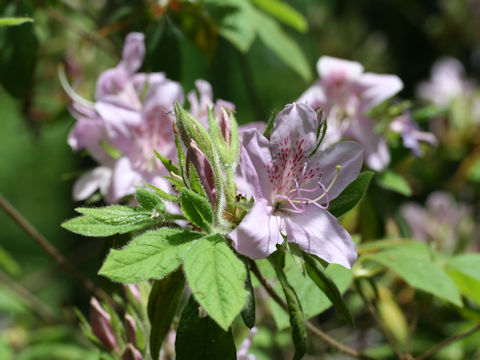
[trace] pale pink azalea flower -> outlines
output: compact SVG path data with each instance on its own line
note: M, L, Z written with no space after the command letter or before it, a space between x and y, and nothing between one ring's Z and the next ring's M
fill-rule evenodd
M451 57L444 57L435 62L431 70L431 75L430 80L422 82L417 86L417 94L420 98L431 102L441 109L445 109L449 108L453 100L458 97L468 95L473 90L473 84L465 79L465 70L461 62L455 58Z
M349 141L336 144L325 150L315 151L319 141L317 137L319 125L316 112L308 105L301 103L288 104L279 114L277 114L269 141L256 129L247 130L243 134L238 186L240 192L253 196L254 205L240 223L229 235L236 251L253 259L263 258L276 251L276 245L282 243L284 235L289 242L296 243L304 250L329 262L351 267L357 258L356 248L350 236L344 228L338 224L337 219L327 211L330 201L336 198L358 175L362 166L363 150L359 144Z
M104 72L98 79L94 104L78 96L67 84L66 89L72 99L71 112L77 121L69 136L68 142L75 151L87 149L100 166L79 178L74 186L74 200L83 200L89 197L98 189L110 204L116 202L125 196L134 193L135 187L147 182L168 191L170 184L162 177L168 173L156 157L154 149L173 161L177 158L172 128L174 119L173 106L176 101L183 103L184 97L181 85L166 78L163 73L138 73L145 54L144 36L140 33L130 33L126 39L120 63L115 67Z
M430 194L427 199L425 207L416 203L410 202L403 205L400 210L412 233L412 237L416 239L434 243L443 250L452 251L459 245L459 242L463 236L467 236L468 238L475 237L475 227L472 216L472 209L467 205L462 203L458 203L450 193L442 191L437 191Z
M317 71L320 77L315 83L301 95L298 101L309 104L315 110L322 108L325 112L327 118L328 130L323 146L328 146L342 139L351 139L359 142L365 149L365 161L370 168L379 171L383 170L390 162L390 154L384 137L374 131L374 120L366 116L367 111L399 92L403 87L402 81L396 76L371 73L364 73L364 68L360 63L327 56L322 56L317 63Z

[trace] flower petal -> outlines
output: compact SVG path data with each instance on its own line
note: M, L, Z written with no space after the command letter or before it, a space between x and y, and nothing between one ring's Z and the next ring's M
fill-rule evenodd
M283 240L280 233L283 222L283 218L271 215L273 210L271 206L267 205L266 199L260 199L255 202L253 207L240 223L229 235L232 240L233 247L240 253L247 256L252 259L265 258L276 250L276 244L281 243Z
M316 146L316 140L317 130L319 126L317 114L308 104L298 103L289 104L278 114L274 121L273 129L271 133L270 140L272 147L272 153L276 153L282 147L286 145L292 148L296 145L297 141L304 140L303 152L308 153L312 152ZM286 140L288 144L284 144Z
M403 83L399 77L395 75L389 75L370 73L365 73L361 78L359 82L361 86L365 88L362 94L361 105L363 112L379 104L385 100L393 96L401 90L403 89Z
M328 212L313 205L309 205L305 212L291 216L285 220L285 227L288 241L296 243L305 251L317 256L330 263L335 263L351 269L357 258L357 252L352 239L348 233L343 227L339 225L336 218Z
M329 200L336 198L351 182L357 178L362 166L363 158L363 150L362 146L355 142L351 141L343 141L313 155L311 159L310 168L319 168L322 173L321 182L327 188L333 181L333 184L328 192ZM337 179L335 179L337 172L336 168L339 164L340 168Z
M256 129L252 128L242 132L242 145L240 161L238 169L238 175L236 180L238 191L246 195L254 196L255 199L262 198L268 198L272 190L272 185L268 177L267 171L267 167L272 160L269 141Z
M142 65L145 54L144 34L137 32L133 32L128 34L125 40L125 43L123 48L121 65L124 66L128 73L131 74L135 73Z
M300 97L297 101L303 103L307 104L315 110L321 107L325 108L327 104L327 98L323 87L318 83L316 83L306 90Z
M140 186L142 183L142 178L139 173L135 171L132 167L129 159L124 157L118 160L113 170L112 177L111 185L108 191L107 201L110 203L114 203L119 201L123 197L127 195L133 194L135 191L135 186Z
M340 77L344 80L354 81L360 77L364 70L363 66L360 63L337 58L328 56L321 56L317 63L317 71L321 78L328 81L328 78L333 77Z
M348 137L359 142L364 147L365 151L364 155L366 164L372 169L376 171L381 171L390 163L390 154L385 140L383 136L374 132L373 127L372 120L365 117L353 120L352 125L351 125L344 134Z
M98 188L104 195L109 184L111 179L112 173L111 169L101 166L89 171L77 179L74 185L73 190L73 200L78 201L84 200L91 196Z

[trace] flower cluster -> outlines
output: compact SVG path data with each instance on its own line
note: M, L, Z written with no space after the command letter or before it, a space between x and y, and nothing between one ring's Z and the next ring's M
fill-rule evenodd
M371 73L364 73L363 67L360 63L326 56L322 56L317 63L317 69L320 79L300 96L299 101L309 104L314 109L322 108L326 113L328 128L327 135L324 142L324 146L332 144L343 138L351 139L359 142L365 148L365 162L371 168L378 171L382 170L390 163L390 154L384 137L374 131L374 120L366 115L367 111L399 92L404 87L402 82L396 75L386 75Z
M177 154L172 127L174 118L173 109L175 103L184 104L184 91L180 84L167 78L164 73L148 73L138 72L142 64L145 53L144 36L140 33L132 33L127 36L123 50L121 62L115 67L104 72L97 81L95 103L90 102L80 97L65 83L65 87L72 100L70 110L77 121L69 136L68 143L76 151L87 149L90 155L98 162L99 166L80 177L75 184L73 194L75 200L83 200L90 197L98 188L109 203L115 203L125 196L134 193L135 187L145 182L167 191L170 185L163 177L169 174L154 154L156 150L171 161L176 161ZM190 103L192 114L206 124L208 107L215 106L218 110L221 105L234 110L233 104L220 100L214 103L210 84L203 80L197 80L196 84L199 94L192 90L187 96Z

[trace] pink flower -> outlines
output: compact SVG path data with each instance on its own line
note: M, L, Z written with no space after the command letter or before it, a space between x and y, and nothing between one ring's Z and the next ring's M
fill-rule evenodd
M316 151L319 140L317 136L319 126L316 113L310 106L300 103L294 103L286 106L276 117L270 139L266 139L257 129L246 130L243 135L243 148L241 153L239 190L254 197L254 205L240 223L229 235L237 251L251 258L263 258L274 252L285 236L289 242L297 243L302 249L327 261L349 267L355 262L357 255L352 239L346 231L327 210L330 201L338 196L348 184L357 177L362 165L363 151L360 145L353 142L345 142L339 143L323 151Z
M183 103L184 97L181 85L166 78L163 73L138 73L145 54L144 36L140 33L130 33L126 39L120 63L115 67L104 72L98 79L94 104L78 96L66 83L66 89L72 99L71 111L77 122L69 137L68 142L75 151L87 149L93 158L101 165L97 168L88 172L78 179L74 187L74 200L88 199L98 188L111 204L135 191L135 187L147 182L168 191L169 184L163 177L167 172L156 157L154 149L169 159L175 160L176 156L173 131L173 106L176 101Z
M325 112L327 117L328 131L323 146L328 146L343 138L357 140L365 149L365 160L369 167L379 171L384 169L390 161L390 155L384 137L374 131L374 121L365 115L368 110L394 95L403 88L402 82L396 75L383 75L372 73L365 73L361 63L324 56L317 61L317 69L320 79L302 94L298 101L306 103L316 110L321 107Z
M445 57L436 61L431 70L431 76L429 81L425 81L420 83L417 88L417 95L421 98L432 102L438 107L442 109L447 109L455 98L472 92L473 84L464 79L465 70L461 62L455 58L451 57Z

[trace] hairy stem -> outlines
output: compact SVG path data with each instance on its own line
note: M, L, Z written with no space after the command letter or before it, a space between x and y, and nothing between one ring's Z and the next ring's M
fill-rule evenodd
M306 326L309 331L324 341L330 346L344 353L356 358L364 360L375 360L375 359L358 351L344 345L340 343L318 328L309 321L306 321ZM278 305L284 310L288 313L288 307L284 300L278 295L263 276L255 262L253 260L249 260L250 268L262 285L267 292Z

